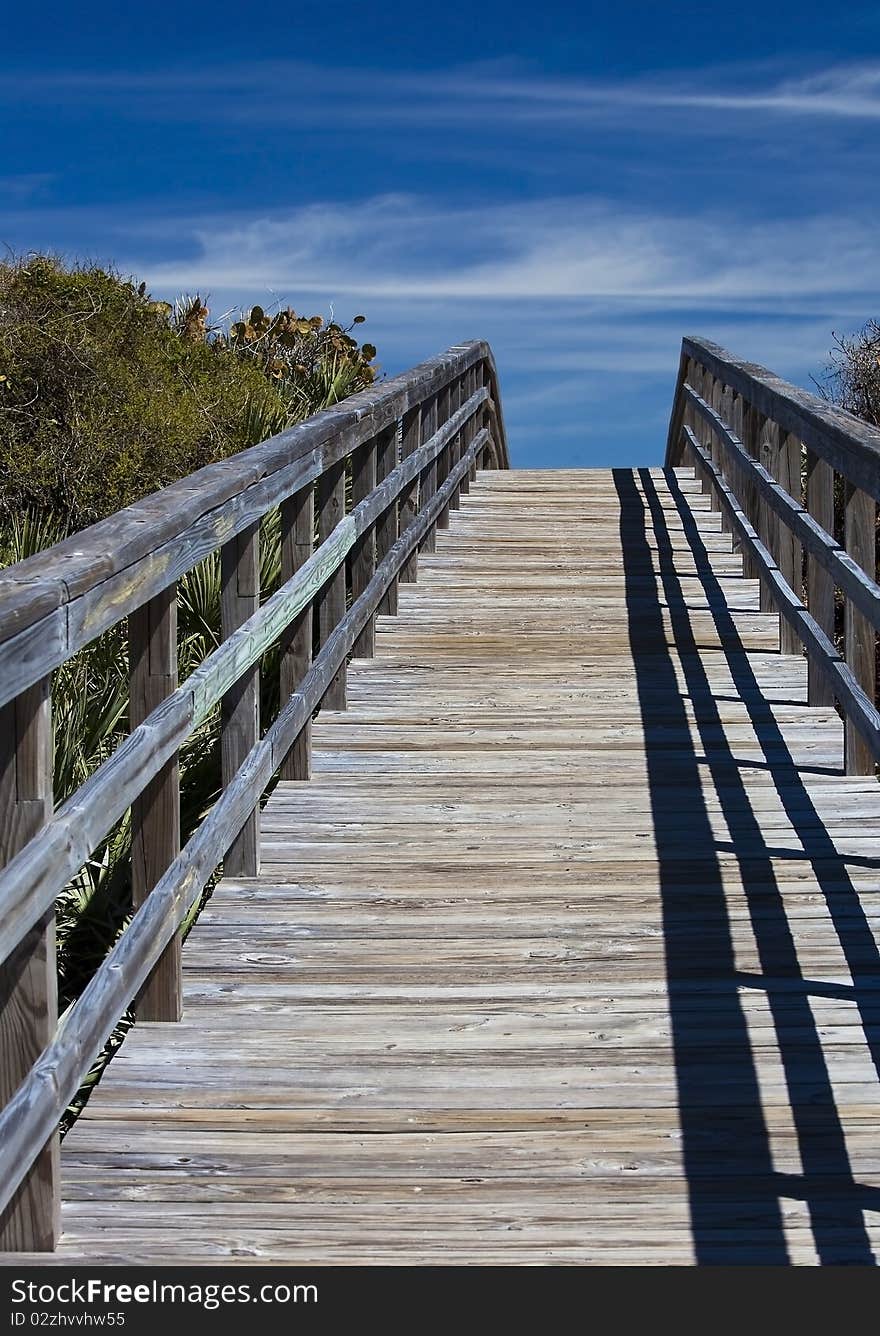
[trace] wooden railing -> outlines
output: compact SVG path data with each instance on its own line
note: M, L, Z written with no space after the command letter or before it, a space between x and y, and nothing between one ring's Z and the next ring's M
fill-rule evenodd
M819 705L837 702L845 716L845 760L847 774L873 774L880 751L880 716L875 706L876 634L880 624L880 590L876 582L876 519L880 488L880 432L849 414L700 338L685 338L683 344L667 447L667 467L691 462L743 552L746 575L760 580L762 609L780 612L781 652L808 654L808 702ZM838 649L835 634L835 598L843 601L843 653ZM835 475L842 518L842 543L835 539Z
M194 474L25 562L0 572L0 804L0 946L2 950L0 1128L0 1249L51 1250L59 1233L58 1124L113 1028L134 999L141 1018L170 1021L180 1018L180 925L220 863L230 875L253 876L259 869L259 799L272 778L308 779L310 771L310 721L317 706L345 708L347 657L372 655L376 613L397 611L397 581L414 581L419 550L429 551L478 466L509 466L493 357L485 342L459 346L272 439ZM57 811L53 811L51 673L75 653L127 617L131 731L121 745ZM134 916L79 998L57 1025L54 900L130 807ZM222 642L181 685L177 683L176 581L219 547L222 585ZM221 713L222 795L181 851L178 749L219 702ZM280 508L282 571L280 588L260 603L259 522L274 507ZM281 709L264 734L259 721L259 661L265 649L280 642ZM346 515L346 475L351 479L351 508Z

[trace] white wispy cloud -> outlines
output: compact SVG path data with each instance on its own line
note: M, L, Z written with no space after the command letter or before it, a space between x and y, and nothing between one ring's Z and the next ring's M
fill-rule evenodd
M337 293L360 299L589 300L650 306L799 306L880 290L880 257L874 228L856 220L800 215L766 221L741 218L727 210L695 216L688 212L641 212L587 197L466 207L392 194L347 204L318 203L271 217L211 218L192 224L191 235L199 254L152 267L154 281L168 286L193 285L215 289L260 289L318 295Z
M693 217L685 212L643 213L585 197L467 208L418 197L395 195L338 204L315 204L270 217L217 217L175 229L187 242L187 259L147 265L133 252L130 266L159 293L199 289L216 312L255 300L291 302L301 310L334 311L343 320L363 309L384 366L394 372L466 337L486 337L495 350L505 390L506 412L517 459L540 459L544 441L550 457L573 464L645 457L646 436L660 444L682 334L701 333L804 384L824 364L834 327L856 327L880 306L880 262L871 228L854 220L798 216L756 224L727 214ZM548 411L554 417L553 439L545 437Z
M389 122L409 125L470 123L476 113L487 123L550 123L637 119L644 129L663 126L662 114L700 110L717 121L732 116L875 120L880 118L880 60L850 61L791 76L781 61L745 66L718 66L711 70L686 70L619 79L547 78L527 65L501 60L418 73L365 68L326 68L295 61L272 61L141 69L7 72L0 88L0 99L52 98L72 102L114 101L122 114L246 121L372 125Z

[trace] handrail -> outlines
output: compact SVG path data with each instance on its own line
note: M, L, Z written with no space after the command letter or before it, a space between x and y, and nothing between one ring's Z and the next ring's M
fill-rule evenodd
M412 481L488 399L488 391L482 387L417 451L396 468L369 496L344 517L314 554L261 607L195 669L183 685L163 699L0 873L0 959L5 959L30 928L37 922L137 797L224 696L341 567L358 538L370 528L408 482Z
M454 379L479 366L484 367L496 417L494 434L501 467L510 467L493 357L487 343L464 343L376 387L361 392L283 432L233 456L207 466L24 561L0 571L0 706L13 698L182 575L291 494L311 482Z
M759 413L793 435L857 487L880 502L880 430L838 407L785 381L760 365L742 361L714 342L695 336L687 336L682 341L681 357L699 365L713 377L742 397ZM677 422L673 412L667 446L667 466L678 447Z
M692 462L723 519L743 548L746 573L760 580L762 610L780 612L782 652L806 652L808 660L808 699L812 705L837 703L845 716L845 765L848 774L873 774L880 754L880 720L875 701L876 632L880 627L880 600L875 553L876 502L880 499L880 431L754 364L743 362L705 338L684 338L667 443L666 467ZM843 481L843 544L834 535L835 475ZM835 590L840 591L844 607L843 654L835 645Z
M138 1015L161 1021L180 1017L180 924L221 860L231 876L257 873L259 798L272 777L309 778L310 719L321 702L344 708L346 658L371 653L376 613L396 609L396 583L414 578L417 552L433 549L434 535L480 465L509 466L494 360L486 343L465 344L229 460L208 467L0 575L0 721L12 742L0 831L0 956L9 986L0 1019L5 1040L0 1083L0 1248L52 1249L58 1234L57 1124L124 1009L137 997ZM110 758L53 815L51 785L50 671L89 641L127 616L130 651L131 731ZM131 806L135 915L60 1026L54 998L54 899ZM176 580L217 547L223 572L223 641L180 686L176 683ZM219 701L224 774L221 796L182 851L179 842L178 749ZM260 605L257 545L260 519L276 505L281 509L282 576L279 588ZM278 715L261 738L258 719L258 664L266 648L281 640L281 701ZM345 513L345 468L351 460L352 508ZM351 604L346 611L346 568L350 570ZM319 649L312 659L312 613Z

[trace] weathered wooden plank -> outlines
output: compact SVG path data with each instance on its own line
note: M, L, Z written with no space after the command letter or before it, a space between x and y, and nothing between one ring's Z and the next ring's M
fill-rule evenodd
M444 426L454 411L451 386L447 385L439 393L437 399L437 413L438 427ZM452 461L452 443L448 441L437 460L437 484L440 488L448 475ZM448 508L443 510L437 520L437 529L449 529L449 513ZM483 425L487 425L484 420Z
M431 439L438 427L438 396L433 396L422 405L420 432L420 438L422 445ZM435 455L422 472L419 479L419 495L421 505L429 502L436 493L438 482L438 459ZM420 548L420 552L431 553L435 551L436 546L434 530L430 529L426 534Z
M283 708L261 741L247 755L210 813L158 884L87 986L67 1020L64 1029L43 1052L0 1115L0 1209L5 1209L41 1147L46 1143L83 1076L131 998L140 989L168 941L203 888L229 843L230 832L236 834L250 819L260 795L316 705L325 697L327 688L387 586L437 516L485 440L482 432L433 500L411 524L380 565L366 591L334 628L298 691Z
M352 665L348 713L323 711L315 726L315 784L276 787L265 812L265 873L220 884L186 946L187 1019L167 1048L157 1026L134 1029L66 1144L68 1228L59 1259L195 1259L460 1261L706 1260L707 1247L746 1261L784 1245L787 1260L864 1260L850 1195L880 1187L876 1140L876 1074L869 1045L880 996L876 973L878 787L867 778L841 779L842 731L833 711L806 709L806 663L771 652L773 618L756 611L757 593L713 535L719 529L685 476L608 474L480 475L437 554L423 557L419 584L404 589L400 622L379 624L376 658ZM280 750L309 705L301 699L268 744ZM241 793L223 809L233 825L249 801ZM844 1184L837 1119L845 1129ZM389 1225L377 1255L376 1220Z
M401 462L405 461L416 452L421 442L421 423L422 405L417 405L402 416L401 433ZM401 494L399 500L399 531L402 536L414 522L419 509L419 481L417 477ZM410 557L400 570L399 583L413 583L417 578L418 553L414 550Z
M339 464L321 476L317 485L317 528L319 545L326 542L345 515L345 494L346 486L344 464ZM346 576L344 566L339 566L316 596L315 604L318 626L318 644L323 647L344 615L346 604ZM324 704L330 709L344 709L346 700L346 664L342 662L328 685Z
M845 481L844 514L845 544L848 555L873 583L876 576L876 528L877 506L873 497ZM845 603L844 644L846 661L856 681L869 700L874 702L876 693L876 640L875 625L847 598ZM848 717L846 730L845 761L847 774L875 774L877 755Z
M880 431L841 409L799 388L789 384L757 364L741 361L716 344L702 338L688 337L683 340L682 351L724 380L766 417L772 419L782 430L795 436L808 448L876 500L880 500Z
M833 526L833 472L819 462L817 467L828 472L808 471L808 489L813 478L813 504L822 511L823 521L809 511L773 476L767 467L751 459L738 437L718 419L713 424L718 437L747 474L750 486L758 490L767 507L777 515L790 535L789 544L785 551L786 569L783 573L789 581L799 584L796 573L800 568L800 545L830 578L829 585L821 585L822 598L817 609L823 619L815 618L829 636L833 631L833 585L837 584L863 615L876 627L880 627L880 588L870 573L836 542L831 533ZM800 455L798 442L789 440L788 445L791 455L785 467L788 476L799 467ZM702 401L694 398L694 405L702 414L715 416L712 410ZM799 588L795 591L799 598L803 591Z
M277 592L191 674L184 685L166 699L64 805L58 814L0 875L0 948L9 951L52 902L56 894L78 870L101 839L139 795L147 781L169 760L189 734L294 620L344 562L358 535L379 517L408 480L416 476L429 452L438 450L455 426L455 419L442 432L391 472L366 500L340 522L331 535ZM477 401L458 410L462 418L480 405Z
M819 529L833 541L834 519L834 473L832 467L809 448L806 452L806 506L811 518ZM807 557L806 601L810 612L826 636L834 640L834 577L820 556L821 549L806 543ZM820 706L831 704L833 699L828 678L811 659L808 669L808 700L811 705Z
M381 563L399 537L398 516L398 502L396 498L379 516L376 523L376 562ZM386 429L377 439L376 481L380 485L396 469L398 459L397 423ZM378 613L393 616L397 614L398 602L397 578L395 577L390 583L378 607Z
M467 398L465 378L461 375L451 382L450 391L450 402L454 413ZM463 430L453 438L451 445L451 464L454 469L466 448ZM461 488L457 488L450 497L449 510L460 508Z
M760 540L778 568L777 544L778 526L764 490L758 481L759 477L753 467L750 471L754 509L753 523ZM768 477L774 477L779 448L779 426L753 409L752 418L754 433L754 457ZM765 612L772 612L775 607L774 597L768 583L762 579L760 589L760 609Z
M800 440L789 433L782 434L774 475L782 493L791 497L803 513L803 450ZM800 600L804 601L803 549L792 528L777 511L777 539L778 547L777 562L783 577ZM780 626L780 651L785 654L800 654L802 649L796 634L788 622L783 620Z
M128 617L130 693L129 726L134 730L177 688L177 588L174 584ZM174 753L147 783L131 808L131 840L132 904L137 909L180 852L180 792L178 756ZM137 1018L152 1021L178 1021L181 1013L181 985L180 936L173 936L136 1001Z
M280 511L281 537L281 584L286 586L313 556L314 544L314 488L310 485L283 502ZM294 694L312 663L313 631L312 603L310 599L292 618L286 628L280 632L280 702L282 706ZM308 780L311 773L311 720L307 720L282 762L279 770L280 778L288 780Z
M461 397L463 402L469 399L473 391L474 379L469 370L461 377ZM462 453L468 449L476 430L476 424L471 421L466 424L462 433ZM459 492L459 505L461 496L469 492L471 473L469 472L461 481Z
M7 1106L45 1047L55 1038L58 1015L54 909L50 908L4 956L0 977L0 1105ZM46 678L0 710L0 866L6 865L51 816L53 800L53 769L50 682ZM57 1130L48 1129L33 1144L13 1195L5 1200L0 1218L0 1248L13 1250L51 1251L60 1233L59 1146Z
M835 696L872 756L880 756L880 717L872 699L865 694L849 665L842 661L837 650L781 576L770 553L763 544L730 490L716 472L716 485L739 532L749 546L754 558L760 567L762 582L766 581L773 590L778 610L795 628L807 652L828 676ZM697 462L714 471L714 467L691 432L689 442ZM866 773L861 770L849 773Z
M376 565L376 541L374 527L368 527L358 538L351 555L351 595L353 601L360 597L372 579ZM352 502L354 507L367 499L374 490L377 482L376 473L377 444L374 439L360 447L352 456ZM371 616L353 647L354 657L365 658L372 657L375 645L375 618Z
M723 388L721 381L713 376L711 380L711 392L707 401L716 413L720 416ZM710 426L709 434L712 445L712 458L724 476L725 452L721 443L716 440ZM712 488L710 494L710 505L712 510L720 512L722 507ZM722 531L724 526L722 519Z
M711 374L696 362L691 362L688 375L688 388L702 400L706 401L711 398L712 384ZM695 414L692 429L701 446L713 457L714 444L712 434L708 424L699 414ZM703 494L708 498L711 506L712 485L711 476L703 474L700 478Z
M688 403L683 394L683 388L688 379L691 360L682 345L674 390L668 430L665 459L667 468L674 468L682 465L685 440L682 430L684 425L693 426L692 414Z
M258 612L260 591L259 525L254 525L232 539L221 548L221 623L223 639L228 639ZM242 673L221 698L221 757L223 786L227 788L258 739L260 730L259 708L260 686L259 662L254 660ZM259 811L256 805L227 848L224 862L231 875L256 875L259 868Z

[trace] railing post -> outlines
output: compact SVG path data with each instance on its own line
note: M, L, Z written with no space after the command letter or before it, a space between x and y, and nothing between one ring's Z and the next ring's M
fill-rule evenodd
M714 435L708 422L699 411L695 411L695 423L692 429L698 441L714 462L715 458L715 448ZM711 399L711 376L709 371L694 363L692 367L692 388L708 403ZM701 492L709 496L711 509L713 506L713 497L714 487L711 477L701 473Z
M492 391L491 380L488 366L485 361L479 364L477 378L477 388L485 388L490 395ZM493 451L497 449L492 430L492 416L487 402L480 417L480 426L488 431L493 443ZM490 452L489 445L482 453L482 460L485 461ZM497 466L497 454L496 456L496 468Z
M328 538L345 513L345 463L341 461L330 466L320 477L317 484L317 522L319 546ZM319 643L322 648L346 612L346 573L344 564L330 577L317 596L318 628ZM322 704L328 710L344 710L346 706L346 666L344 662L327 688Z
M471 460L470 467L462 481L462 492L470 492L470 484L477 479L477 460ZM477 367L472 366L467 376L467 398L471 397L477 387ZM470 425L467 431L467 446L475 438L479 429L479 418L474 414L470 421ZM466 481L467 486L463 485Z
M437 404L437 423L438 429L448 422L452 412L451 405L451 388L448 384L438 393ZM438 458L437 471L437 485L438 489L443 485L450 471L451 451L451 441L445 445ZM447 504L443 509L437 519L436 528L441 529L449 529L449 509Z
M775 477L778 468L779 442L780 431L777 424L760 414L757 439L758 444L757 459L770 475ZM759 537L779 566L779 522L756 487L754 496L757 507L757 529ZM778 608L769 585L762 580L760 592L760 611L772 613Z
M761 420L756 409L746 399L741 399L741 425L740 438L747 452L754 458L758 458ZM754 528L760 533L757 502L754 485L746 473L742 470L740 479L739 498L745 512ZM758 564L747 549L744 553L744 572L747 578L759 578L761 589L761 608L764 601L764 582L760 580Z
M173 584L128 616L129 670L129 721L132 731L177 688L178 675L177 650L177 587ZM133 907L140 907L180 851L180 792L178 755L173 756L149 783L131 808L131 859ZM172 1022L180 1019L182 1007L181 938L178 932L170 941L136 1000L137 1019Z
M438 462L436 457L423 471L420 478L420 507L424 507L436 494L438 482ZM423 405L421 425L421 443L425 444L436 433L438 422L438 397L435 395ZM435 551L435 529L433 525L426 534L420 545L420 552L431 553Z
M404 412L402 427L401 460L406 459L418 448L421 440L421 406L417 405ZM416 517L419 509L419 481L417 477L400 495L399 504L399 527L401 536ZM411 583L417 580L417 549L415 549L401 568L399 577L400 583Z
M447 447L447 477L460 459L461 439L460 434L456 433L451 439ZM461 398L460 378L456 378L450 382L448 389L449 403L449 417L453 416L460 406ZM438 520L438 526L442 528L448 528L450 520L450 509L458 504L458 490L444 508Z
M829 534L834 534L834 472L832 467L812 450L806 449L806 508L813 519ZM808 552L807 557L807 606L811 615L833 643L834 637L834 584L831 574ZM808 703L813 706L831 706L835 700L827 676L810 656L808 662Z
M476 381L476 375L475 368L471 368L465 373L464 382L464 400L469 399L474 392ZM476 426L475 417L470 417L464 431L462 447L466 451L476 434ZM469 493L471 480L475 479L476 467L473 461L461 481L460 492L464 494Z
M466 377L462 374L453 382L451 406L453 411L457 411L467 399ZM459 463L465 448L465 430L463 429L454 436L451 457L451 468ZM456 509L460 507L461 492L465 490L460 482L450 497L449 509Z
M5 866L51 817L53 805L53 757L50 680L47 676L0 710L0 866ZM58 1014L54 912L49 912L31 929L0 969L0 1103L4 1107L29 1072L36 1059L56 1033ZM7 1251L52 1251L60 1235L59 1138L56 1131L40 1152L0 1219L0 1249Z
M718 408L719 413L726 425L735 431L734 422L734 393L731 387L719 383L720 389ZM722 474L728 484L732 481L732 473L726 450L722 450L720 463ZM721 511L722 531L726 532L730 531L732 527L725 510L722 506Z
M285 500L280 507L281 541L281 579L284 584L312 556L314 545L314 487L309 485ZM282 707L296 691L311 666L313 635L313 610L310 602L297 616L280 638L280 700ZM286 780L309 780L311 773L311 719L303 727L280 766L280 778Z
M255 523L245 528L221 547L221 630L224 641L259 609L259 524ZM259 738L259 700L260 678L259 664L253 664L221 699L221 759L223 788L227 787ZM256 806L224 855L224 870L227 875L245 877L256 876L259 870L259 807Z
M774 475L781 486L799 504L803 504L802 459L802 446L799 438L789 433L781 433L781 442L777 457L777 465ZM799 599L803 600L803 549L789 527L781 520L777 518L777 563L782 575ZM800 656L803 652L802 643L794 627L784 618L780 616L780 653Z
M872 580L876 579L875 543L876 539L876 504L872 497L846 481L845 486L845 550ZM876 684L876 638L872 623L846 599L845 604L845 653L846 661L869 700L874 703ZM845 737L845 770L849 775L874 775L875 769L873 754L853 724L847 719Z
M375 530L376 561L379 565L398 538L398 503L396 499L384 512L377 522ZM393 471L397 463L397 424L395 423L380 434L377 439L376 470L376 480L378 485ZM395 616L398 609L398 578L394 576L378 606L378 613Z
M688 400L684 396L684 386L695 388L693 383L695 363L692 359L682 354L680 375L682 388L681 423L680 437L676 449L676 466L688 466L689 464L695 468L695 476L699 476L696 472L696 467L690 457L692 452L684 433L686 427L696 431L696 418L695 411Z
M351 575L352 601L356 600L366 589L375 572L376 566L376 546L375 529L372 525L357 541L351 553ZM376 467L377 443L374 437L357 449L352 456L352 501L353 507L369 496L376 486ZM372 657L375 650L375 618L371 615L353 646L353 657L364 658Z
M466 453L471 437L471 420L469 419L462 428L459 439L459 458ZM463 373L460 383L460 396L463 405L471 395L471 382L470 371ZM454 504L460 507L462 495L469 493L470 475L469 470L461 480L454 499Z

